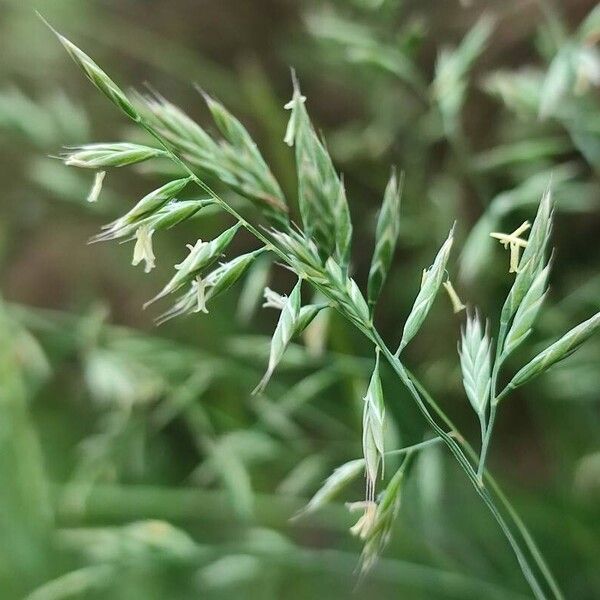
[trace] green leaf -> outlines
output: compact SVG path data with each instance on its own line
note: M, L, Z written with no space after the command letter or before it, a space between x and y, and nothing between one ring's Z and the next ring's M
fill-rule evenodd
M46 582L32 591L26 596L26 600L60 600L64 598L70 598L87 594L92 595L109 588L115 576L115 565L111 564L93 564L93 565L70 571Z
M483 16L466 35L458 47L453 50L444 50L440 53L436 64L433 91L446 127L447 133L451 133L458 126L457 119L463 104L467 85L466 76L473 63L482 52L493 29L493 20L487 16Z
M372 29L353 20L347 19L332 11L330 6L327 9L310 13L306 19L308 31L312 36L337 45L343 49L345 57L349 62L375 66L395 76L411 88L422 91L426 85L414 62L406 49L400 47L399 43L383 44L376 38ZM370 0L371 4L382 4L381 0Z
M600 4L597 4L587 15L580 25L577 32L577 36L583 43L590 44L598 43L597 42L600 36Z
M485 78L483 87L486 92L501 99L508 109L527 119L531 119L538 115L541 98L541 91L545 75L541 70L528 67L516 71L500 70L493 73Z
M565 135L553 135L538 138L521 140L494 147L477 155L474 159L473 166L478 171L490 171L522 164L526 165L545 158L553 158L567 153L572 147Z
M229 442L228 437L214 441L205 441L208 448L212 466L220 478L229 495L232 507L237 515L242 518L250 518L254 510L254 494L250 474L244 462Z

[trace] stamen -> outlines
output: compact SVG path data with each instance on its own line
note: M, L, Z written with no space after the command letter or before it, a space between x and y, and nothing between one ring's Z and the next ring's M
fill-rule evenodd
M446 290L450 299L452 306L454 314L458 314L467 307L463 304L461 300L453 286L450 280L447 281L442 284Z

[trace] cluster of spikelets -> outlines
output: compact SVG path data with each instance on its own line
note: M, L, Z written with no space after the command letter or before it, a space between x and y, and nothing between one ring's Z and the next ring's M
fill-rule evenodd
M497 387L499 373L507 359L529 336L547 293L552 258L550 244L554 208L551 192L549 188L542 198L527 241L519 237L531 226L526 222L510 234L490 233L510 250L510 272L515 272L515 278L502 309L494 353L488 330L477 314L469 316L462 335L460 358L464 385L467 396L481 423L482 447L479 463L479 478L482 482L486 458L493 431L496 412L499 402L514 389L526 383L572 353L600 327L600 314L595 315L569 332L554 344L544 350L519 370L501 391ZM520 248L523 252L519 258Z
M306 328L320 310L334 307L373 342L377 350L374 370L364 399L363 428L363 458L342 465L332 474L308 504L306 511L316 510L364 471L366 480L366 501L351 504L349 509L364 511L353 530L364 542L363 567L370 567L388 540L399 507L402 482L414 451L429 443L390 452L407 456L380 495L375 494L377 482L383 475L386 452L384 445L385 409L380 373L380 351L403 378L400 354L421 328L441 287L445 286L456 310L464 308L449 282L446 269L454 238L454 227L424 274L395 355L387 350L373 324L373 313L390 268L399 233L401 181L393 172L385 192L376 231L375 244L365 298L350 273L352 226L343 180L335 169L326 148L314 130L306 110L306 101L295 78L292 100L285 106L291 113L284 141L295 149L301 229L291 222L288 204L278 184L246 129L217 100L204 96L222 138L216 140L178 108L160 97L136 96L131 100L87 55L58 33L61 42L94 85L156 141L159 147L125 143L93 144L67 150L64 163L98 171L89 199L97 200L105 170L157 158L169 158L180 171L182 176L145 195L129 212L106 226L94 240L136 240L133 263L145 262L147 272L155 265L151 236L194 216L212 204L236 219L236 224L211 241L190 243L188 256L175 267L175 274L152 301L178 294L174 304L159 320L194 312L207 312L207 304L239 280L262 252L272 253L298 276L298 282L287 297L266 289L266 304L281 311L272 339L267 370L254 393L264 390L291 340ZM529 335L547 290L550 259L549 248L553 208L549 190L543 197L527 241L518 236L525 230L496 236L510 248L515 279L503 309L494 359L488 330L477 313L468 315L459 352L466 394L481 422L482 448L479 464L480 484L499 400L577 349L600 325L600 313L578 326L522 367L502 391L497 391L497 376L504 361ZM255 226L203 183L207 175L254 203L268 226ZM219 262L241 227L251 233L261 244L258 249L224 262ZM438 427L433 442L443 441L453 449L467 475L471 467L453 438ZM322 303L302 305L301 288L306 280L328 300ZM197 200L178 200L178 195L189 185L196 185L208 196ZM418 393L404 374L403 381L416 399Z

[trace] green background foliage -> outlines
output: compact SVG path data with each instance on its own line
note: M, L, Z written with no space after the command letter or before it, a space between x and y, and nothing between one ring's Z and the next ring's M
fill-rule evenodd
M220 101L248 127L287 197L295 198L294 151L283 144L291 86L289 66L295 67L313 120L345 181L354 230L351 266L354 278L366 290L379 210L392 165L405 173L399 239L374 320L392 348L398 343L422 276L456 219L455 246L447 270L462 299L496 321L511 283L506 252L487 236L491 230L510 231L532 216L551 176L556 198L554 266L548 296L529 344L507 360L513 372L562 333L600 309L599 236L600 109L594 47L600 28L599 8L590 0L457 2L366 0L320 2L271 0L167 1L0 0L0 446L0 598L68 598L346 598L353 590L379 598L526 598L528 593L510 549L447 454L438 445L422 452L411 470L391 543L372 573L359 583L354 575L361 545L347 533L354 520L342 503L363 497L359 482L326 509L289 521L338 464L361 456L362 399L373 367L372 347L336 315L316 317L311 335L292 343L263 396L250 396L266 367L276 314L257 307L262 286L289 293L295 279L260 258L245 281L210 306L210 317L195 314L154 327L159 308L140 306L159 291L185 255L184 244L214 237L232 223L214 212L156 237L157 268L148 275L131 266L131 245L87 244L89 238L164 181L141 163L134 178L118 170L109 171L98 203L85 203L94 173L67 168L54 158L69 144L136 139L137 134L81 76L34 12L35 8L106 67L124 89L150 85L213 132L209 112L193 83ZM582 350L543 377L515 391L499 416L488 462L532 530L567 598L596 598L600 590L600 462L599 433L600 339L591 339ZM465 314L454 316L447 298L440 297L403 356L469 438L477 441L479 425L464 394L457 345ZM390 448L421 442L428 430L406 391L382 365ZM241 234L232 242L238 253L253 251L252 240Z

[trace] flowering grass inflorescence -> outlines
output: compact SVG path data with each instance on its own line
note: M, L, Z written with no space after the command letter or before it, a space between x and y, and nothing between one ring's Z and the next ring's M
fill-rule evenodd
M481 422L482 448L479 457L404 364L403 350L418 334L442 286L447 288L456 311L464 308L448 279L447 268L454 239L454 225L423 277L412 308L406 319L397 351L392 354L373 324L374 313L398 241L402 179L393 171L383 199L365 296L351 274L352 223L344 182L312 124L297 79L293 78L293 98L286 106L291 112L284 142L294 147L298 179L298 209L302 227L293 224L289 203L245 127L219 103L205 93L204 97L222 138L216 140L178 108L161 97L136 95L130 99L91 58L60 34L56 35L88 78L108 99L147 133L157 146L125 143L93 144L69 150L63 158L67 165L97 170L98 174L89 198L97 200L104 171L157 158L170 159L180 176L146 195L126 214L104 227L94 241L115 239L136 240L133 263L145 262L147 272L155 265L152 236L194 216L205 207L212 204L237 221L214 240L190 243L188 256L175 267L175 274L150 303L179 292L180 296L159 321L191 312L207 312L207 303L239 280L262 253L271 253L297 276L297 282L288 296L265 290L266 305L281 311L272 339L267 370L254 393L263 392L292 339L306 328L319 311L333 307L374 344L375 364L364 400L363 427L363 457L338 468L308 504L306 511L316 510L362 472L366 473L366 500L349 506L364 511L353 531L365 542L362 567L368 570L387 543L400 505L402 482L409 472L411 455L430 444L426 441L406 449L384 449L385 410L384 393L380 377L381 358L387 361L415 401L434 433L433 443L445 443L504 533L536 598L562 595L527 529L485 467L498 405L509 393L569 355L600 326L599 314L584 322L521 368L505 388L498 391L498 374L507 357L527 339L546 294L550 265L548 248L554 207L549 189L542 198L527 241L520 236L530 227L527 222L510 234L492 234L511 249L510 271L516 275L502 311L494 352L488 328L477 313L468 313L460 347L460 359L466 395ZM268 227L253 223L220 197L203 180L207 175L251 202ZM252 234L260 246L256 250L217 264L241 228ZM406 458L378 496L376 492L377 480L384 477L385 458L388 453L406 453ZM302 291L305 283L316 289L327 301L302 305ZM201 188L204 198L179 201L178 196L188 184ZM487 22L472 43L476 46L490 34ZM444 78L440 72L436 89L439 95Z

